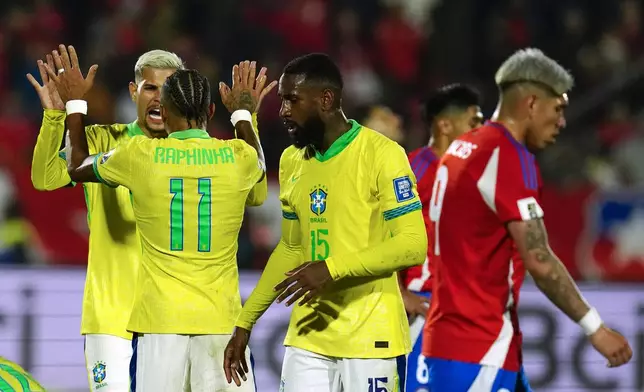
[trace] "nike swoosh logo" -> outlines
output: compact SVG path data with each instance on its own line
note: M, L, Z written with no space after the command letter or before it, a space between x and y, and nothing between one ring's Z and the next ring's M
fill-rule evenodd
M291 177L291 182L296 182L301 176L300 174L299 176L295 176Z

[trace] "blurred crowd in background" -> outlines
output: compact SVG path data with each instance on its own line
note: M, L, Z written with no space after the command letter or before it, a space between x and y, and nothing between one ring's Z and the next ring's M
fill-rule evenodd
M232 126L215 90L219 81L229 82L232 64L247 59L268 67L270 79L278 79L283 66L293 57L309 52L327 52L340 64L345 80L344 108L348 116L393 138L409 151L428 142L428 133L419 108L423 99L433 89L447 83L462 82L476 86L484 97L484 115L491 116L498 98L493 73L510 53L526 46L536 46L571 70L576 79L568 115L568 125L555 146L538 155L545 183L543 201L553 246L577 279L644 280L644 216L644 130L644 57L643 2L639 0L276 0L89 0L81 2L60 0L3 0L0 4L0 264L43 264L82 265L86 263L87 239L86 211L81 186L46 193L34 190L30 181L31 156L43 115L38 98L24 75L29 72L37 76L36 62L60 43L75 45L86 68L95 62L101 66L88 103L91 123L132 122L137 114L127 89L137 57L145 51L158 48L177 52L188 65L209 77L218 109L209 130L213 137L232 138ZM241 268L262 268L280 235L280 213L276 177L280 153L290 142L278 116L279 100L274 93L263 102L259 116L260 133L271 173L270 196L264 206L249 210L240 238L239 261Z

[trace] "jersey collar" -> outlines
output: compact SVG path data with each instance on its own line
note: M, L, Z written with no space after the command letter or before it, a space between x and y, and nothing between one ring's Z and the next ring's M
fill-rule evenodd
M320 153L319 151L315 150L315 157L318 161L323 162L327 161L334 157L344 150L358 135L362 127L359 123L354 120L349 120L351 125L351 129L346 132L333 142L331 146L327 150L324 154Z
M140 135L144 135L144 134L136 121L133 122L128 124L127 127L127 132L128 136L132 137Z
M210 135L205 130L199 129L189 129L182 131L177 131L169 134L167 138L173 138L181 140L194 138L209 139Z

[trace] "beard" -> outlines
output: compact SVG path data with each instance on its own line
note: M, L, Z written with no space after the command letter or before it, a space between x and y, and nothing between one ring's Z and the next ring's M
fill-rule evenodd
M325 124L319 116L309 117L302 126L294 122L288 121L286 124L292 144L298 149L302 149L309 146L313 147L317 149L321 149L325 132Z

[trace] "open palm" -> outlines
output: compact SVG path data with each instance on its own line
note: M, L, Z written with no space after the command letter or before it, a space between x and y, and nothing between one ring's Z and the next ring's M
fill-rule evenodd
M49 78L44 62L38 59L37 64L42 81L42 85L36 80L34 76L29 73L26 76L29 81L36 91L39 97L43 109L65 110L65 106L59 94L54 81ZM46 57L48 65L55 70L53 57L49 54Z
M256 61L243 61L238 64L234 65L232 71L232 88L220 81L219 89L223 104L228 109L230 113L241 109L250 111L252 113L258 112L262 101L267 94L277 85L277 81L272 81L269 85L265 87L267 79L266 74L267 70L266 67L262 67L256 77Z

